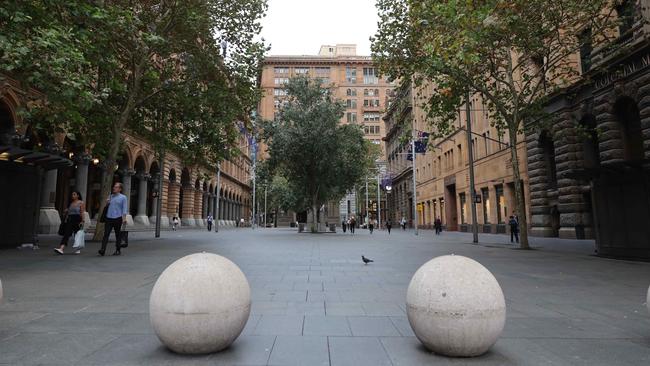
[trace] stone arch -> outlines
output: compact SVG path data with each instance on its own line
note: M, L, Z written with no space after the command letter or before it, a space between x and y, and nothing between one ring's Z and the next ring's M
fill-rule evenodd
M17 117L15 111L14 104L7 98L3 96L0 100L0 144L7 145L11 144L11 140L16 131L17 123Z
M176 182L177 177L176 176L176 170L173 168L171 168L169 172L168 179L171 183Z
M613 107L613 113L618 123L618 127L622 143L624 160L629 163L640 163L644 158L644 154L643 137L641 123L640 111L635 100L630 97L624 96L617 99Z
M540 134L538 141L539 146L542 150L542 151L547 179L547 184L549 188L557 188L557 171L555 157L555 147L553 139L549 131L544 130Z

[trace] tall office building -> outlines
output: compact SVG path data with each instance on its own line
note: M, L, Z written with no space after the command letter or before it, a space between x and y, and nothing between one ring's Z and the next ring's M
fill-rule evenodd
M385 109L387 100L395 85L379 76L370 56L360 56L356 54L356 44L339 44L334 46L322 45L317 55L300 55L270 56L264 61L260 84L264 94L259 106L259 115L265 119L273 119L278 111L285 93L283 86L293 76L308 76L322 79L326 85L332 88L333 94L346 105L346 110L341 119L341 124L350 123L362 125L367 139L380 146L382 152L380 161L385 161L385 148L381 141L385 135L384 124L381 119ZM356 198L348 195L336 209L334 205L328 205L328 219L338 218L337 222L351 214L357 213L355 202ZM264 158L264 146L259 157Z

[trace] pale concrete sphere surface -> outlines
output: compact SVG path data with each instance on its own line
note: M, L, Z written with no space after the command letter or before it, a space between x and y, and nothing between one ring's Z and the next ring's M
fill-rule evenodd
M3 297L3 291L2 282L0 279L0 304L2 303Z
M250 287L245 276L238 266L226 258L215 254L199 253L184 257L176 261L164 270L153 287L150 299L150 319L155 332L160 340L174 352L188 354L199 354L217 352L229 346L241 333L249 317L251 305L251 296Z
M505 325L506 312L504 295L495 277L478 262L463 256L448 255L432 259L417 270L410 283L407 293L407 313L410 325L417 337L429 350L442 355L461 357L471 357L483 354L497 341Z
M646 302L647 307L649 312L650 312L650 288L649 286L648 290ZM1 285L0 288L0 300L2 296L1 295Z

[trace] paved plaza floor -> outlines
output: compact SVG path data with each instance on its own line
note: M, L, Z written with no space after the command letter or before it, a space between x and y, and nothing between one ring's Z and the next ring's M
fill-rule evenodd
M43 238L40 250L0 250L0 275L4 288L4 302L0 306L0 365L326 365L574 365L650 365L650 317L644 300L650 283L650 263L611 260L593 256L593 243L535 239L536 250L525 251L512 249L504 236L481 235L482 245L472 245L469 234L445 233L438 237L425 230L416 237L412 231L375 232L372 236L364 229L354 234L300 234L290 229L230 229L217 233L195 230L164 232L162 239L152 239L153 233L132 233L130 245L119 257L97 257L98 243L90 243L82 255L55 256L52 251L56 238ZM182 356L169 352L155 336L148 320L148 300L154 282L165 267L182 256L203 251L221 254L238 264L247 276L252 290L252 312L244 331L230 348L216 355ZM504 290L507 304L507 320L504 332L494 347L485 356L469 359L447 358L428 353L413 335L405 314L405 295L410 278L421 265L433 257L452 253L473 258L491 270ZM361 255L375 259L375 263L363 265Z

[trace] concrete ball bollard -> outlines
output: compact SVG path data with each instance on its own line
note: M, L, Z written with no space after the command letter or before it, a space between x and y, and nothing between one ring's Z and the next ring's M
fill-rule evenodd
M203 354L221 351L231 345L241 333L250 315L251 303L251 293L249 284L244 274L236 264L221 256L204 252L186 256L176 261L164 270L154 285L150 299L150 320L156 334L163 344L175 352L185 354Z
M480 263L463 256L448 255L435 258L426 263L416 271L408 287L406 304L409 323L418 339L430 350L438 354L455 357L474 357L485 353L498 339L504 328L506 316L505 300L502 290L494 276Z

